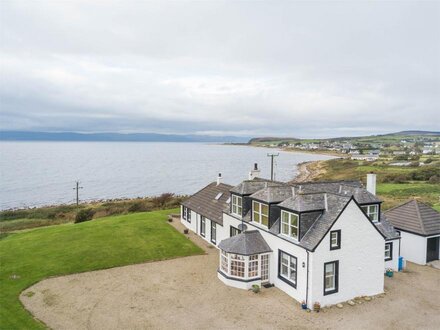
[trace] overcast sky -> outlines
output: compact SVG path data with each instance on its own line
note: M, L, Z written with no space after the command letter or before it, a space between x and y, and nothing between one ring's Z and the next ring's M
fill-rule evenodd
M440 2L359 2L286 2L228 2L212 1L208 2L52 1L0 1L1 44L1 78L0 89L1 105L0 130L106 132L145 132L256 136L275 135L302 137L324 137L382 133L408 129L440 130Z

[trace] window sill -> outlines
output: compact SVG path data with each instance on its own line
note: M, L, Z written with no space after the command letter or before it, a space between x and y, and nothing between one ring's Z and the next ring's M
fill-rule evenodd
M278 277L278 278L286 283L296 289L297 288L296 283L295 283L291 281L279 274Z
M334 290L324 291L324 296L336 293L339 291L336 289L332 289Z

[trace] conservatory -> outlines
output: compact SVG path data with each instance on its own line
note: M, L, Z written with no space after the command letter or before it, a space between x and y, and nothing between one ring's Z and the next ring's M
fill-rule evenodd
M242 233L224 240L220 242L219 246L220 252L220 256L218 274L219 279L227 285L243 289L250 289L255 284L260 286L269 282L269 258L272 251L262 236L256 229L252 231L245 231Z

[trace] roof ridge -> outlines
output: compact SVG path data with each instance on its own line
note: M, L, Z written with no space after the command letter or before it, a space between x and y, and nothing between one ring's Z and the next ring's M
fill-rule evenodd
M428 232L425 229L424 221L423 221L420 211L418 201L415 199L412 200L416 203L415 204L416 212L418 216L420 223L421 228L423 233L425 234Z
M410 200L403 203L404 204L397 205L383 212L386 213L387 213L393 210L403 206L417 200L413 199L415 198L411 199Z

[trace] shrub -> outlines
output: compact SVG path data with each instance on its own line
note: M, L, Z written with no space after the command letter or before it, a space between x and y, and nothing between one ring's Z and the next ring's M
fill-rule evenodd
M85 208L87 209L83 209L78 212L75 218L75 223L79 223L91 220L92 219L95 212L94 210L90 208Z
M172 193L164 193L159 196L155 197L152 198L152 202L154 207L162 207L166 204L170 202L174 196L174 194Z
M440 183L440 176L435 175L431 177L430 176L429 183L432 184L436 184Z
M134 201L128 208L128 212L141 212L150 211L151 209L147 204L145 201Z
M432 163L433 159L431 158L427 158L429 159L426 159L424 163L427 164L428 164Z

